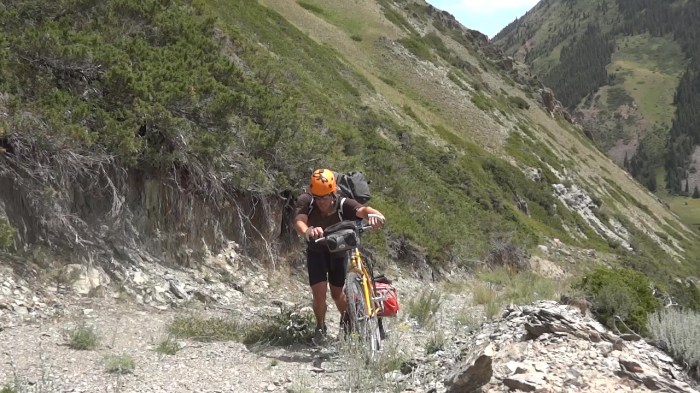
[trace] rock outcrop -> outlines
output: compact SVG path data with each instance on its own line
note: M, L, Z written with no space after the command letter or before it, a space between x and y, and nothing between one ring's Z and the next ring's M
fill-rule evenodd
M465 392L478 391L477 381L482 383L481 389L488 391L586 392L656 391L677 392L698 392L691 385L691 381L682 368L663 352L634 335L618 335L609 331L589 316L581 313L577 308L550 301L542 301L526 307L511 306L505 310L501 319L484 323L468 339L463 351L463 359L446 378L444 382L448 392ZM474 377L473 369L478 369L481 376L492 375L488 382ZM485 347L489 350L476 349Z
M556 97L554 91L550 88L545 87L540 91L540 95L541 101L546 110L553 116L560 115L566 120L570 123L573 123L574 121L571 115L568 111Z

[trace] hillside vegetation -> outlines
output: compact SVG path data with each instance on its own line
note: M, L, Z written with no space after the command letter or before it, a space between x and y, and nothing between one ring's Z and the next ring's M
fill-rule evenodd
M556 91L563 104L574 111L597 145L650 190L667 189L671 195L691 196L697 183L694 173L698 170L692 156L699 141L697 133L700 116L697 91L699 70L697 55L699 28L695 21L700 14L700 4L683 0L666 2L618 0L585 1L543 0L526 15L508 26L496 38L496 43L512 54L532 65L536 74ZM659 170L664 173L662 184L657 181Z
M10 1L0 9L2 51L0 55L0 147L0 247L16 254L43 248L109 264L132 257L190 264L225 240L236 240L249 253L262 246L270 263L276 263L295 250L289 223L289 208L314 166L366 172L375 195L370 203L389 217L389 229L368 239L377 257L436 271L473 267L475 261L501 259L504 248L517 258L549 239L611 255L616 264L642 270L662 286L698 273L699 236L602 154L573 125L543 109L537 84L503 66L496 51L448 15L421 1L360 0L349 5L348 1L213 1L58 0ZM568 192L583 190L592 202L578 208L555 194L555 183ZM588 29L592 39L603 33Z

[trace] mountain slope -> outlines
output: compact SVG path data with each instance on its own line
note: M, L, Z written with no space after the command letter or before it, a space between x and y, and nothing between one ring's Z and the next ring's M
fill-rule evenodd
M564 300L596 313L615 329L619 320L644 334L648 312L674 302L690 309L699 309L700 238L663 203L604 155L567 116L551 91L529 75L526 65L511 62L482 35L422 1L122 0L8 0L0 8L0 294L0 341L13 343L0 360L0 389L112 389L193 391L204 387L226 391L444 389L447 381L461 386L466 376L446 373L470 368L464 353L476 354L483 338L501 334L501 350L488 356L509 366L524 344L538 346L534 359L512 371L500 364L479 374L490 390L504 390L524 377L515 371L551 368L547 386L535 371L535 389L586 383L640 387L638 369L644 370L644 384L670 383L669 371L648 373L647 360L660 368L678 370L669 358L651 353L645 342L623 344L623 336L572 318L570 306L540 303L547 310L508 308L500 324L480 323L498 317L504 304L522 304L576 290L592 298L594 307L585 299ZM292 229L295 200L315 167L365 171L374 194L370 203L388 217L386 228L366 235L363 250L378 272L395 279L403 304L386 351L372 363L356 348L311 348L308 344L313 327L302 242ZM108 337L92 351L76 352L63 344L94 326ZM524 343L515 332L526 321L534 334ZM339 313L329 312L329 326L339 327ZM570 368L578 358L587 364L581 373ZM629 346L634 360L617 350ZM594 38L604 32L584 29ZM184 352L166 358L162 352Z
M298 258L299 245L291 229L292 205L312 167L327 166L340 170L360 169L369 175L375 196L370 203L391 218L388 230L369 239L377 258L419 268L436 277L450 269L472 268L473 261L499 260L502 248L513 250L511 263L524 264L523 255L548 239L612 255L619 264L637 268L666 284L697 273L698 238L675 215L597 150L576 127L543 105L544 98L536 83L509 66L479 33L461 26L453 17L420 1L264 1L160 2L64 0L49 6L38 0L9 2L0 15L7 28L3 33L2 71L3 111L0 165L0 222L5 234L3 248L19 253L26 249L47 250L60 261L79 260L94 262L115 276L126 275L128 263L162 262L195 266L205 256L234 240L245 252L274 266ZM31 20L28 31L17 20ZM590 266L579 264L572 270L585 270Z
M665 2L606 0L596 2L547 0L541 2L524 16L507 27L495 37L495 42L508 52L532 65L536 74L557 92L563 103L572 110L599 147L652 191L667 188L672 193L690 195L696 185L694 160L691 159L697 139L698 112L694 94L697 75L697 37L700 32L692 20L700 14L700 8L696 2L677 1ZM659 188L657 178L660 171L665 173L665 180Z

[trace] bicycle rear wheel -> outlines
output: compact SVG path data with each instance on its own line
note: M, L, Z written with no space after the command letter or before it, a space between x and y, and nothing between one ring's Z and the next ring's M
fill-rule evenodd
M364 344L365 343L372 352L377 351L381 349L381 338L377 316L371 316L367 314L362 285L361 276L354 272L349 272L346 278L345 287L345 292L347 303L347 308L351 324L350 331L358 335Z

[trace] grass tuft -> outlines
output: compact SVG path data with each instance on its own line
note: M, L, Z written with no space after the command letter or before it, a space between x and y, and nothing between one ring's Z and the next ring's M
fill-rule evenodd
M169 337L164 339L158 344L156 348L156 352L163 354L169 355L173 355L177 353L181 348L180 344L175 340L171 337Z
M105 363L106 369L109 373L118 374L132 374L135 369L135 363L134 358L127 354L122 354L120 355L112 355L105 357Z
M237 321L221 318L200 318L196 316L189 316L185 317L179 317L174 320L169 328L169 332L176 337L193 339L199 341L207 342L239 340L243 333L243 326Z
M435 353L444 349L446 341L446 337L442 331L436 331L431 333L426 344L425 348L426 354L431 354Z
M417 320L421 326L428 326L436 314L442 303L441 294L435 291L431 291L423 290L418 296L411 299L407 304L409 315Z

